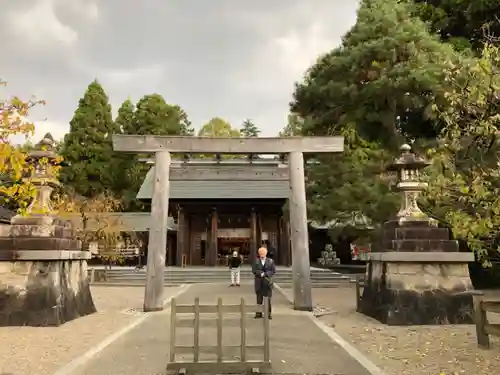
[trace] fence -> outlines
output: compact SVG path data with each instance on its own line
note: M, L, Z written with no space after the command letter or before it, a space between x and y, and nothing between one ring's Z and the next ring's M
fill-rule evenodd
M500 299L491 300L486 298L482 292L478 292L473 294L474 312L474 320L475 322L478 346L486 349L490 349L490 344L489 335L500 337L500 324L492 324L488 322L487 315L488 312L498 314L500 314Z
M172 298L171 307L170 348L170 360L166 370L218 373L237 373L255 370L264 371L270 369L269 322L268 310L269 304L268 298L264 298L264 305L246 305L243 297L239 305L223 305L220 297L216 305L200 305L199 298L195 298L194 305L177 305L176 300ZM247 317L248 313L263 313L263 335L264 339L262 345L247 345ZM224 317L224 313L239 314L239 318L236 322L240 332L240 345L230 346L223 346L223 326L235 321ZM216 337L218 345L212 346L200 346L200 331L202 325L206 327L215 326L217 331ZM179 327L193 328L193 346L188 346L177 345L177 331ZM259 352L259 360L250 360L247 353L249 349ZM216 361L200 360L200 354L210 354L216 356ZM192 361L176 361L176 355L192 355ZM232 353L239 352L239 360L227 360L228 351ZM209 320L201 319L202 315L216 314L215 325L206 323L214 323L213 319ZM179 318L178 314L190 314L191 318Z

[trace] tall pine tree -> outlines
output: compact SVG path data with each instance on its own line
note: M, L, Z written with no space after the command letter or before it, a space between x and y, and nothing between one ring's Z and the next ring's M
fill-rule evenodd
M123 102L118 110L118 115L115 121L117 130L124 134L135 134L133 120L134 122L134 115L135 105L130 101L132 100L128 99Z
M118 131L112 118L111 107L106 93L98 81L94 80L88 87L75 112L70 124L70 131L65 137L61 155L65 160L67 165L62 168L60 177L64 184L72 187L77 193L87 197L95 196L114 187L116 178L116 161L112 146L112 134Z
M136 154L118 153L117 158L118 162L118 166L116 173L118 177L115 182L114 191L122 197L122 203L125 208L129 208L130 202L134 200L137 192L133 190L137 183L133 178L138 174L133 172L138 161ZM127 98L121 105L118 111L118 114L115 120L116 127L119 132L123 134L135 134L134 125L134 115L135 107L131 100Z
M168 104L162 96L158 94L145 95L137 102L133 125L135 134L146 135L146 134L157 135L179 135L189 133L191 125L185 112L179 106Z
M168 104L162 96L158 94L144 95L137 103L134 111L134 107L130 101L124 102L118 112L117 123L121 128L124 134L153 135L192 135L194 131L188 118L187 114L180 106ZM122 155L123 162L120 173L124 175L121 179L121 190L120 194L123 198L124 207L129 210L142 209L142 204L135 199L135 198L150 166L140 162L139 159L148 155Z
M357 22L343 38L342 46L333 50L319 59L308 71L303 82L296 86L291 111L306 119L315 119L307 131L316 135L338 133L354 124L357 130L362 137L397 149L404 139L434 139L443 125L435 119L430 108L432 104L443 99L444 71L449 64L460 59L451 46L443 43L428 31L428 26L417 17L411 14L412 8L408 2L393 0L362 0L357 14Z
M245 137L258 137L261 132L261 131L250 119L246 119L243 123L241 128L240 131L241 135Z
M410 2L392 0L361 0L356 23L343 38L342 45L323 56L308 70L303 81L296 86L291 111L305 121L298 128L303 134L312 135L341 134L345 136L345 150L342 154L318 157L320 165L308 165L309 209L311 218L323 222L333 220L347 225L351 221L353 213L367 219L375 227L382 223L394 212L398 197L390 194L382 166L392 159L389 151L396 150L404 140L433 139L439 134L443 124L431 111L432 105L443 100L446 85L444 73L450 63L462 59L451 46L443 43L428 31L428 26L417 17L412 15Z

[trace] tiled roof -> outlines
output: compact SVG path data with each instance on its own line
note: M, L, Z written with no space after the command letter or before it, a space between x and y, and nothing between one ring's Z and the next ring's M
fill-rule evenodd
M151 226L151 213L147 212L118 212L114 213L101 214L107 216L111 220L110 223L113 223L123 231L149 231ZM79 215L65 216L65 219L69 220L78 228L82 226L82 221ZM168 217L168 229L172 231L177 231L177 225L173 217ZM90 218L87 224L90 229L95 225L101 225L97 220L93 220Z
M170 181L170 199L272 199L283 199L288 198L290 193L289 182L285 180L275 180L273 181L259 180L230 181L226 180L199 180L195 181L181 180ZM148 172L144 181L137 195L137 199L152 199L153 183L155 167L153 166Z

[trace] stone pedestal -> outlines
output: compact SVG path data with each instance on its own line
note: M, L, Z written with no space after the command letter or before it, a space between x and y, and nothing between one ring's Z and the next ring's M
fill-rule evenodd
M381 251L372 253L366 272L366 281L359 309L363 313L389 325L415 325L472 323L472 298L468 291L473 289L469 276L468 263L474 260L473 253L458 253L458 241L449 240L449 230L442 228L438 228L426 221L412 221L404 223L395 221L384 224Z
M89 251L81 251L81 242L76 240L70 227L63 223L48 216L37 217L14 217L7 237L0 237L0 326L56 326L79 317L96 312L90 291L87 268L87 261L90 257Z

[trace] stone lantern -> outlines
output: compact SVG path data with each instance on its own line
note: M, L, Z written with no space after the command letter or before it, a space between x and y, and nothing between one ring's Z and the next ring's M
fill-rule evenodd
M30 165L30 174L24 178L36 188L35 197L25 212L12 218L8 234L0 238L0 317L0 326L56 326L96 311L90 291L87 267L87 261L90 257L90 252L81 250L81 241L76 238L69 222L58 218L52 207L51 196L53 189L59 184L55 170L58 160L54 147L54 141L51 135L47 134L28 155L27 160Z
M402 194L402 198L401 207L397 215L400 224L411 221L425 221L429 222L431 219L421 211L417 204L418 198L422 191L427 187L427 183L421 182L421 170L430 165L431 163L411 152L411 148L407 143L400 147L401 154L386 170L397 172L398 181L396 187Z
M50 133L47 133L40 142L36 145L34 150L28 153L27 161L31 166L29 177L24 178L34 185L36 192L33 200L27 209L26 216L49 214L53 212L53 208L51 199L51 195L53 191L59 184L55 170L58 163L58 158L54 146L54 140Z
M475 260L472 252L459 252L458 241L451 239L449 229L439 227L418 208L417 201L418 197L427 185L420 181L420 171L431 163L411 153L411 147L405 144L401 148L402 154L387 169L398 173L398 181L396 187L402 194L402 203L395 219L384 223L381 229L380 241L375 252L371 252L367 267L365 285L357 310L388 325L416 325L472 323L472 298L470 292L473 288L469 274L468 263Z

